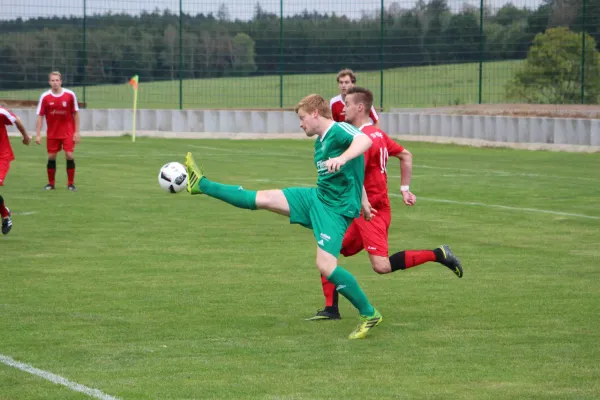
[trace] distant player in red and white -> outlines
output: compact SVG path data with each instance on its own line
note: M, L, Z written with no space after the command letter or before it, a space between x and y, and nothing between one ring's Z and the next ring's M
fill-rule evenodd
M345 97L348 90L355 86L357 78L354 72L349 69L342 69L337 75L338 87L340 91L340 95L333 97L330 101L330 106L332 113L333 120L337 122L346 122L345 111ZM379 117L374 107L371 106L369 114L370 119L376 127L379 127Z
M36 143L41 145L41 130L44 116L46 118L47 132L47 144L48 160L47 167L48 183L43 189L48 190L55 190L56 159L57 154L61 149L65 152L68 183L67 188L72 191L77 191L74 182L75 172L74 149L76 144L80 142L79 125L79 108L75 93L67 89L62 88L61 74L55 70L49 74L49 82L51 90L44 92L41 96L37 108Z
M342 245L341 254L349 258L364 249L368 252L373 270L380 275L406 269L429 262L437 262L447 267L461 279L463 272L460 262L445 244L433 250L406 250L398 252L388 258L388 233L391 220L391 211L387 183L387 163L390 156L400 159L401 175L401 191L404 204L412 207L416 202L416 197L408 190L412 174L412 154L394 141L383 131L372 125L368 110L372 108L373 95L367 88L353 87L348 90L345 99L345 109L346 121L358 128L372 139L372 147L364 154L365 162L364 188L369 202L363 209L371 209L371 216L362 215L352 222L345 234ZM323 277L321 277L323 291L326 302L325 307L308 320L333 320L341 318L338 306L338 298L335 286Z
M20 132L23 138L22 143L28 146L32 138L28 134L26 128L17 116L5 108L0 106L0 186L4 186L4 182L7 174L10 168L10 163L15 159L9 139L6 127L8 125L15 125ZM1 230L4 235L8 234L12 228L12 221L10 211L5 205L4 198L0 194L0 216L2 220Z

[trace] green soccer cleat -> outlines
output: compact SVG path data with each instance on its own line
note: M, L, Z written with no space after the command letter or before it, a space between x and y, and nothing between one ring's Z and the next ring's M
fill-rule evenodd
M444 260L440 262L442 264L455 273L458 278L463 278L463 269L459 259L455 256L448 245L441 245L440 248L444 255Z
M191 153L192 152L187 152L185 164L188 176L187 187L187 191L191 194L203 194L199 187L200 180L204 177L203 169L197 165Z
M348 338L351 339L362 339L366 337L371 329L378 325L382 322L383 318L381 314L376 310L375 311L374 315L369 317L361 316L361 322L355 330L351 332Z

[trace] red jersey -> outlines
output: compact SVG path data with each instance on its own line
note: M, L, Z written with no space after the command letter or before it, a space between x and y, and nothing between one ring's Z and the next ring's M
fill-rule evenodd
M371 124L366 124L359 129L371 138L372 142L372 146L364 153L365 165L365 169L364 186L370 203L376 210L390 208L387 183L387 162L389 156L395 156L402 152L404 148L391 139L385 132L377 128Z
M330 100L330 106L332 113L333 120L337 122L345 122L345 116L344 109L345 105L340 94ZM378 121L378 115L373 105L369 115L374 124Z
M75 126L73 114L79 111L77 99L75 93L64 88L61 93L57 95L50 90L42 94L39 101L36 113L37 115L46 117L47 133L47 137L51 139L64 139L72 137L74 133Z
M14 124L16 120L16 116L14 114L2 107L0 107L0 160L10 161L14 160L14 154L10 143L6 126Z

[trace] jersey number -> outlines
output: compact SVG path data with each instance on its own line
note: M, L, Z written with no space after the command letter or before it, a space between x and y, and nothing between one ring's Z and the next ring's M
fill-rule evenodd
M380 148L380 162L381 172L382 174L387 172L387 164L389 156L388 154L388 150L385 146L384 148Z

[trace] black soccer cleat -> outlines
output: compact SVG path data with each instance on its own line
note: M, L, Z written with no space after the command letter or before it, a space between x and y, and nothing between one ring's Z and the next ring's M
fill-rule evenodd
M55 186L51 184L48 184L44 186L43 190L54 190L55 188Z
M306 319L308 321L331 320L341 320L341 316L338 310L329 308L330 307L326 307L325 309L318 310L316 314L315 315L311 317Z
M2 219L2 223L1 227L2 233L3 234L5 235L9 233L12 228L12 220L10 210L7 209L9 213L7 217Z
M441 245L440 248L445 258L439 262L456 274L458 278L463 278L463 269L459 259L455 256L448 245Z
M78 191L76 187L72 184L70 185L68 185L67 189L70 191L76 192Z

